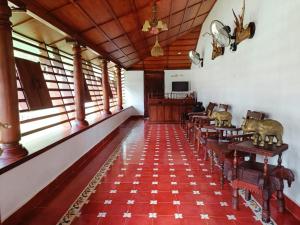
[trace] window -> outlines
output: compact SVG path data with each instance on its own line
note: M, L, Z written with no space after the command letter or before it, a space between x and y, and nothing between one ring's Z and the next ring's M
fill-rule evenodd
M24 89L21 84L19 76L17 78L18 94L22 136L28 137L34 135L36 137L42 132L51 132L59 127L70 128L73 120L75 119L73 64L73 56L56 48L51 47L20 35L13 32L13 37L14 53L15 57L26 59L40 64L42 73L47 86L52 105L51 108L32 110L33 108L29 107ZM86 88L89 92L87 96L85 105L87 120L91 121L100 116L100 113L103 109L103 98L101 81L102 77L102 72L99 66L87 61L83 60L82 67L86 84ZM113 97L110 101L112 111L116 109L117 99L114 73L110 67L109 72L109 81L111 86Z
M23 90L26 95L26 102L31 111L32 110L47 108L52 108L52 103L50 97L44 77L41 68L40 63L34 62L24 59L19 58L15 58L16 67L17 75L20 79Z

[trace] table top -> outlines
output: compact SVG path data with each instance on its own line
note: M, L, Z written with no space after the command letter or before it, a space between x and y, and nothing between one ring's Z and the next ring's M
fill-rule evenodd
M283 144L280 146L276 146L275 144L271 145L265 144L265 147L261 147L253 145L252 141L247 140L242 142L234 143L229 144L228 148L232 150L235 150L243 152L252 153L265 156L268 157L272 157L280 154L288 149L288 145L287 144Z

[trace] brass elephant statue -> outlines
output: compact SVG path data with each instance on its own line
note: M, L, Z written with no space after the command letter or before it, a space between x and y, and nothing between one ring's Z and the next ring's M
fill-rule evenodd
M259 145L260 147L264 147L266 141L270 146L271 144L272 146L274 137L276 137L277 143L276 141L276 146L281 146L283 142L282 138L283 134L283 127L279 121L269 119L263 120L249 119L245 119L245 120L242 126L244 133L249 133L254 132L254 137L253 144L255 145ZM268 141L266 139L267 137Z
M224 126L225 127L231 127L232 116L230 112L224 111L217 111L213 112L211 116L210 117L210 118L215 120L215 126L220 127Z

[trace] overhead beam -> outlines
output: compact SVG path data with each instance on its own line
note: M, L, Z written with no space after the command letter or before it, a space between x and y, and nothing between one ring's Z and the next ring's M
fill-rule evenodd
M94 20L86 11L86 10L81 7L77 2L78 1L72 0L68 0L87 18L87 19L92 23L98 32L102 35L113 45L125 56L130 60L130 59L122 49L118 47L114 41L109 38L109 37L103 29L99 26L97 24Z
M109 11L112 16L113 16L114 20L118 25L121 30L123 31L123 36L125 33L125 35L129 41L131 46L135 49L140 58L142 58L142 56L140 54L139 49L136 48L134 44L131 40L124 28L120 22L119 19L111 6L107 0L103 0L104 3L106 7Z
M116 64L120 65L121 66L119 62L106 53L103 49L96 45L86 40L79 34L60 20L59 20L48 12L48 11L35 1L27 0L9 0L16 5L20 6L25 4L27 9L32 12L39 17L51 24L58 29L62 30L64 32L71 37L77 40L82 44L88 46L96 52L98 53L104 58L108 60L112 61Z

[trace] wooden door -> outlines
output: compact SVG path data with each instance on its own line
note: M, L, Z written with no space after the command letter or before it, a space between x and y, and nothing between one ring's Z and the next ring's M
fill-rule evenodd
M149 116L148 109L148 96L151 95L159 96L163 97L164 95L164 71L145 71L144 74L144 116L147 117Z

